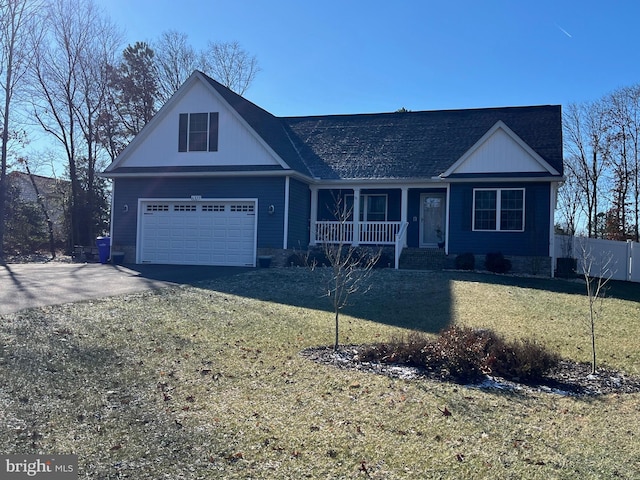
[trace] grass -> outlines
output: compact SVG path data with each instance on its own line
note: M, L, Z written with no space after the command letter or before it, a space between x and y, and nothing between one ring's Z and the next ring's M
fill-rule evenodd
M305 347L332 344L332 317L315 275L302 269L270 269L254 271L194 287L182 287L26 311L0 318L0 451L7 453L72 453L79 456L80 478L112 479L352 478L408 479L437 478L639 478L640 472L640 394L577 398L541 393L498 393L438 382L401 380L314 364L298 355ZM450 323L491 328L508 337L533 336L565 357L588 362L589 352L584 286L571 282L475 274L378 271L373 291L355 300L342 317L341 344L373 342L414 329L433 334ZM600 358L606 365L640 375L640 299L635 289L613 284L597 334Z

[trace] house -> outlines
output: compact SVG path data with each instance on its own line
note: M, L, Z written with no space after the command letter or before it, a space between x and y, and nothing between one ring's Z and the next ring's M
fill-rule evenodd
M381 245L399 251L406 247L428 251L438 250L451 257L468 252L478 255L499 251L519 265L536 264L550 273L554 234L553 223L557 189L563 177L561 106L540 106L300 117L276 117L198 71L194 73L102 175L113 179L112 248L125 252L127 262L255 266L257 256L263 252L303 250L323 242L346 241L354 245ZM336 200L350 210L346 223L336 218Z
M52 224L53 232L56 239L61 243L66 237L66 211L70 189L70 183L69 181L32 174L32 175L18 171L12 171L7 174L8 183L10 187L15 189L18 200L24 203L37 204L39 194ZM40 206L38 206L38 211L40 211Z

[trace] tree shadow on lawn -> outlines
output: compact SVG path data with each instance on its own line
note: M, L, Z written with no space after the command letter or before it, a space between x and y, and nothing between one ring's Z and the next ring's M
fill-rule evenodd
M339 314L346 315L392 326L436 334L451 324L453 316L451 311L452 303L450 284L450 279L435 272L407 272L383 269L375 271L367 288L350 296L348 304ZM327 297L327 293L321 272L295 267L280 269L256 270L233 276L200 283L198 287L219 292L297 307L323 311L332 317L333 313L331 300Z
M462 281L519 287L573 295L586 295L584 282L559 279L502 275L478 272L444 271L399 271L388 269L375 270L370 280L368 290L355 293L350 297L348 304L340 313L391 326L437 334L454 322L452 286L455 281ZM285 268L245 270L235 275L225 275L212 280L198 283L198 287L260 300L333 313L331 302L327 295L322 272L296 267ZM634 284L613 281L608 284L607 297L640 302L640 289Z
M548 291L554 293L558 293L585 296L587 295L585 283L583 277L579 275L572 279L553 278L543 277L530 277L524 276L495 274L487 272L469 272L458 271L454 272L446 272L456 275L458 280L465 280L491 284L512 286L517 287ZM609 280L606 285L606 297L635 302L640 302L640 287L637 283L613 280Z

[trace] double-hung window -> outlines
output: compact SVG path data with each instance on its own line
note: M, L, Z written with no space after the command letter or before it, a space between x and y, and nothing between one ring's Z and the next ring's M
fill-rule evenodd
M524 188L513 189L503 188L479 188L473 190L473 230L478 231L511 231L519 232L524 231L525 220L524 197Z
M378 195L363 195L363 200L361 200L361 220L365 219L370 222L379 221L387 221L387 195L376 194Z
M179 152L184 152L205 151L214 152L218 150L218 126L219 116L218 112L212 112L208 113L200 113L180 114L179 119Z
M383 194L360 194L360 212L359 221L364 222L387 221L387 195ZM353 195L349 194L345 196L345 213L348 217L348 221L353 219Z

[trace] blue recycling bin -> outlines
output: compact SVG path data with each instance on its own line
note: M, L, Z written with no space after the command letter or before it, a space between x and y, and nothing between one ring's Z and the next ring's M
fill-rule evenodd
M101 264L107 264L110 254L110 237L97 237L96 241L96 245L98 249L99 259Z

